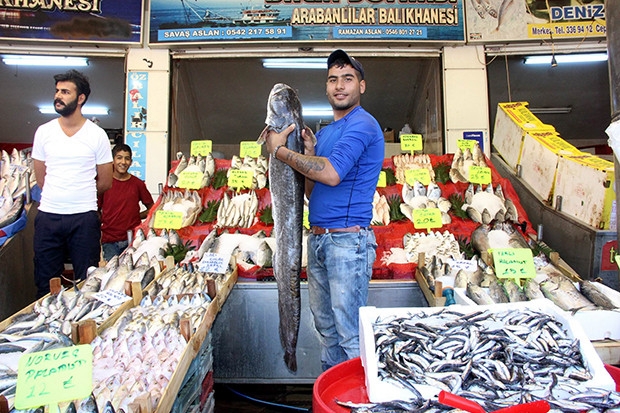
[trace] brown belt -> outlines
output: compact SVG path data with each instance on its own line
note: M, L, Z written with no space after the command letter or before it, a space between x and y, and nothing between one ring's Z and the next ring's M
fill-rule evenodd
M340 233L344 232L351 233L359 232L361 230L366 228L361 227L358 225L355 226L343 228L337 228L329 229L316 226L312 226L311 229L312 234L316 235L320 235L330 233Z

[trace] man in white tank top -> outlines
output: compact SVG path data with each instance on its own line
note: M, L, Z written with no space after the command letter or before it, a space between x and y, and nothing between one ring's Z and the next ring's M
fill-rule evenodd
M87 78L79 71L71 70L54 76L56 86L54 100L54 107L59 117L40 126L35 133L32 154L37 183L42 189L40 206L35 221L34 246L34 265L37 296L41 297L49 292L49 279L61 275L67 255L71 260L76 280L85 278L88 267L98 265L100 254L100 222L97 212L97 196L112 186L112 159L109 140L105 131L83 116L81 110L90 93L90 86Z

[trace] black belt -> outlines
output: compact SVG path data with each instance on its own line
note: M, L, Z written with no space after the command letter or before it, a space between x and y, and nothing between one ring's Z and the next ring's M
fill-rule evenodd
M321 235L329 233L355 233L368 228L357 225L352 227L340 228L334 228L330 229L316 226L312 226L311 229L312 234L317 235Z

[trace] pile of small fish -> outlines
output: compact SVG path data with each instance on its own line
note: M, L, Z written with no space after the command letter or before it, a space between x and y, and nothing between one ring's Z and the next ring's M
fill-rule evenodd
M231 158L231 165L227 173L227 177L230 177L232 170L245 170L252 171L253 174L252 185L249 189L261 189L266 187L267 181L268 160L262 155L257 158L254 158L247 156L242 159L236 155Z
M198 155L192 155L188 158L181 152L177 152L177 158L179 161L174 170L169 173L167 180L167 187L172 188L176 188L179 177L184 170L185 172L202 174L202 181L199 188L208 187L215 172L215 161L211 153L207 154L206 156Z
M449 174L452 182L456 183L460 182L465 183L469 182L470 166L479 166L486 167L487 165L485 157L476 141L472 149L467 148L464 151L459 147L454 155Z
M586 382L592 379L592 374L582 356L578 339L572 337L563 324L552 315L534 309L487 309L468 313L455 310L451 307L437 311L379 318L373 323L379 379L408 390L412 395L411 400L424 404L424 397L416 386L420 385L457 394L481 404L487 412L534 400L545 399L555 410L572 412L585 411L597 412L620 407L620 395L610 390L589 388Z
M158 236L153 228L149 228L145 236L143 229L139 228L135 231L132 243L121 255L131 257L134 262L141 260L148 259L152 266L157 267L159 261L164 261L167 247L182 244L182 240L176 231L172 229L162 229Z
M105 413L127 411L127 406L139 397L148 397L152 410L155 410L167 385L176 369L187 342L180 332L180 319L185 318L190 320L192 334L200 323L211 301L207 294L194 294L181 297L172 296L168 299L145 297L139 305L130 309L117 320L114 325L104 330L91 344L93 351L93 393L100 409L106 408Z
M255 190L251 191L232 195L232 197L225 193L218 208L217 215L217 227L221 228L226 227L233 227L248 228L255 224L258 220L257 215L259 202Z
M395 168L395 177L398 184L406 184L406 179L405 175L407 170L424 169L428 170L432 181L435 181L435 173L430 158L428 154L420 154L416 155L408 154L402 154L391 157Z
M169 190L160 195L160 200L150 213L151 214L151 220L149 223L149 227L154 227L154 223L157 211L165 211L182 212L182 219L181 228L193 225L202 210L202 201L198 192L193 190L177 191L179 190Z
M461 253L459 245L454 235L448 231L440 232L433 231L427 234L418 232L412 234L408 233L403 237L403 243L405 252L406 252L410 262L418 262L418 257L420 253L425 253L425 266L429 266L435 256L444 261L448 259L457 259L461 257Z
M451 223L451 218L448 213L451 207L451 202L442 196L441 188L433 181L426 187L416 180L412 188L408 183L403 184L402 189L402 196L403 202L400 206L401 213L414 223L413 210L418 209L433 208L437 208L441 211L442 223L444 225Z

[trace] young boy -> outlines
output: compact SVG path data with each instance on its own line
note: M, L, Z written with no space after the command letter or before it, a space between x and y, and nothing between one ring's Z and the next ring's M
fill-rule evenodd
M127 230L133 230L147 215L149 210L154 204L152 197L143 181L129 173L128 170L132 163L132 150L127 144L116 144L112 151L113 161L113 181L112 188L105 192L98 200L102 224L101 231L102 235L101 240L104 260L108 261L116 255L120 255L128 246ZM140 211L140 201L145 206L146 210Z

